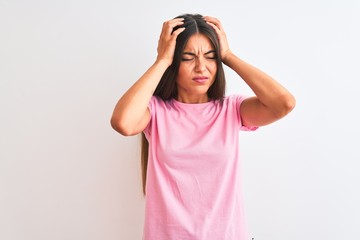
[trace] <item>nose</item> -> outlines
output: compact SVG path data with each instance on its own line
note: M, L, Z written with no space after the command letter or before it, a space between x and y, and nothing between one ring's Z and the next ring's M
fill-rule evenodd
M197 57L195 63L196 61L195 66L195 71L198 72L203 72L206 68L205 61L204 57L200 56L201 57Z

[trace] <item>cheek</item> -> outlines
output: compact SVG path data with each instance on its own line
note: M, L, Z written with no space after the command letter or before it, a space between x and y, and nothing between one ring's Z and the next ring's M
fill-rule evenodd
M183 65L180 65L178 71L178 72L176 76L176 83L178 84L185 81L183 80L186 79L187 79L189 74L188 71L188 67Z
M190 74L191 70L191 66L190 65L180 64L178 72L178 76L185 76L189 74Z
M217 67L216 63L213 63L209 65L208 69L211 74L215 75L217 71Z

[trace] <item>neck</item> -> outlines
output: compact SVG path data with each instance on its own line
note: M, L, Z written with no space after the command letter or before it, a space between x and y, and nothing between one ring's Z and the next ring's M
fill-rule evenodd
M205 103L209 101L209 99L207 95L195 96L182 96L180 95L175 99L180 102L192 104Z

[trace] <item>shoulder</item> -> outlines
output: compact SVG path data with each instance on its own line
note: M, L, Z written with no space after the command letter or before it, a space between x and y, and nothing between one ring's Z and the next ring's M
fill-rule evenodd
M231 101L238 101L246 99L248 96L239 94L234 94L226 96L224 98L225 101L225 99Z
M244 100L248 98L248 96L244 95L236 94L232 94L234 95L225 96L223 100L223 103L227 105L232 105L239 108L241 104Z
M151 115L153 115L157 112L168 111L168 110L173 108L173 105L172 100L163 100L161 97L157 96L152 96L149 103L148 107L150 111Z
M149 105L151 111L151 108L164 106L166 103L166 101L165 101L161 98L158 96L153 95L150 100Z

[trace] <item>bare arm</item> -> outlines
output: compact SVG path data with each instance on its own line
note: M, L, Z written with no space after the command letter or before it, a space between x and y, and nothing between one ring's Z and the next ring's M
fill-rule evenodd
M242 102L240 109L243 124L246 126L261 126L269 124L287 115L295 106L295 99L291 93L276 81L268 75L255 67L247 63L239 58L230 50L223 27L218 19L210 17L205 17L208 23L213 27L217 34L220 42L222 61L239 75L252 90L256 96L247 99Z
M235 55L233 53L229 52L225 61L226 66L227 65L240 75L241 77L253 91L256 96L247 99L243 101L240 108L243 124L246 126L261 126L269 124L287 115L295 106L295 99L288 90L287 90L277 82L265 73L240 59Z
M150 113L148 109L148 105L151 98L162 75L166 71L167 65L161 62L155 62L135 84L129 88L129 89L120 99L117 103L113 112L111 120L111 124L114 129L123 135L127 136L134 135L139 133L145 128L148 123L150 119Z
M181 27L172 33L173 27L183 24L183 19L174 19L164 23L163 26L158 45L158 55L155 62L125 93L119 100L116 105L111 118L111 126L117 131L123 135L128 136L135 135L144 130L150 120L150 113L148 106L150 100L162 76L168 67L171 65L173 58L177 36L185 29Z

